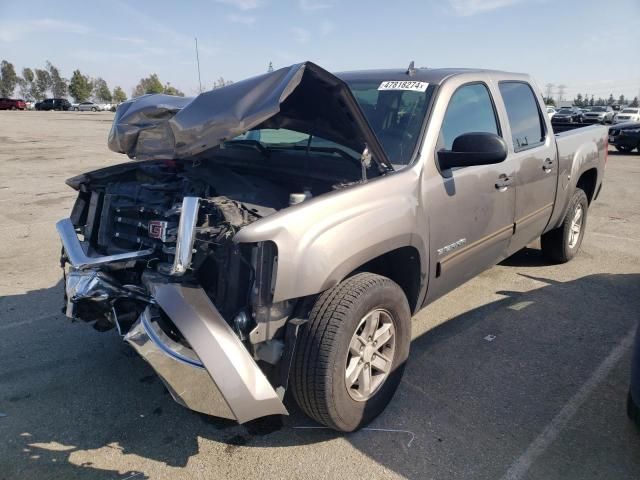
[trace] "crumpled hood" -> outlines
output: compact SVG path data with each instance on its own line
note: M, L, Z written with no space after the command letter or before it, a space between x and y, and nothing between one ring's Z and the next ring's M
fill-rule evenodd
M360 152L366 147L382 171L392 170L386 155L348 87L343 81L311 62L303 62L188 98L158 94L146 95L124 103L118 108L109 136L108 144L110 149L137 159L182 159L194 157L252 129L261 128L285 128L319 136Z

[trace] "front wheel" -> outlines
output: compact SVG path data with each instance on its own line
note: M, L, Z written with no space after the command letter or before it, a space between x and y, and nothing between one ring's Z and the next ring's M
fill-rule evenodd
M392 398L400 382L409 353L410 343L411 315L409 305L402 289L393 281L385 277L370 273L361 273L349 278L325 292L318 298L298 339L291 376L293 395L301 409L317 422L339 431L353 431L365 425L381 413Z
M588 201L585 192L577 187L569 203L569 206L562 225L542 235L541 240L541 245L543 254L552 261L559 263L566 263L576 255L580 248L583 239L587 221Z
M97 110L94 106L91 110L92 112L96 112Z
M625 146L619 145L617 145L615 146L618 151L622 153L631 153L634 147Z

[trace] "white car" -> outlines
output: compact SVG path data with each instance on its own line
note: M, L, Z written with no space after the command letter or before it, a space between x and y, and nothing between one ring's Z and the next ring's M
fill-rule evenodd
M640 108L635 108L627 107L622 110L615 115L612 122L613 124L629 122L640 122Z
M557 112L555 108L551 106L547 106L546 108L547 114L549 116L550 120L556 113Z

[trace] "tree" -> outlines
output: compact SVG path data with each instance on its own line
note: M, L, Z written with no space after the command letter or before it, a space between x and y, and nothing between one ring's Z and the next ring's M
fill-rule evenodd
M112 98L114 103L121 103L127 100L127 97L125 93L120 86L116 86L113 90Z
M626 105L628 103L623 94L619 95L618 104L622 105Z
M164 93L164 87L159 79L157 74L153 73L148 77L141 79L138 84L134 89L132 93L132 97L137 97L146 94L151 94Z
M112 102L112 95L106 81L99 76L94 82L94 87L93 94L94 98L100 102L107 103Z
M580 107L584 105L584 101L581 93L578 93L574 100L573 99L573 104Z
M267 72L269 73L274 71L274 68L272 62L270 61L269 63Z
M182 92L176 88L170 85L170 83L167 83L164 87L164 93L168 95L171 95L183 97L185 96L183 92Z
M67 95L68 87L67 80L61 77L58 69L50 61L46 61L46 68L50 76L51 82L51 86L50 86L53 97L58 98L62 98Z
M606 102L606 105L613 105L615 102L615 100L612 94L610 94L610 95Z
M34 94L34 98L39 101L45 98L52 85L51 76L47 70L39 69L36 68L35 71Z
M550 97L543 97L543 98L545 105L549 105L554 106L556 105L555 101L552 97L548 96Z
M18 77L15 71L13 64L3 59L0 65L0 96L5 97L9 97L13 96L13 93L18 82Z
M213 89L221 88L229 85L233 83L234 82L230 80L226 80L221 76L215 81L213 85Z
M594 106L595 102L594 104L594 97L592 94L591 97L589 101L589 106Z
M639 107L639 101L637 95L630 104L629 106L631 107L635 107L635 108Z
M34 75L33 71L29 68L23 68L22 77L18 77L18 86L20 93L21 98L30 101L34 99L33 94L33 87Z
M82 74L77 68L73 73L68 88L70 94L74 100L78 103L86 101L90 96L93 89L93 85L91 81L88 76Z

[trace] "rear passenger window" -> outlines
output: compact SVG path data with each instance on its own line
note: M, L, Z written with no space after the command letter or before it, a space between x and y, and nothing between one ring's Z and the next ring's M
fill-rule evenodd
M499 88L503 98L511 129L514 151L517 152L543 144L545 139L545 130L538 104L531 88L528 84L521 82L499 82Z
M461 86L453 95L447 108L440 133L439 144L439 149L451 150L453 142L458 136L467 133L485 132L499 134L498 125L492 101L488 89L484 84L477 83Z

